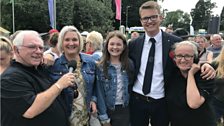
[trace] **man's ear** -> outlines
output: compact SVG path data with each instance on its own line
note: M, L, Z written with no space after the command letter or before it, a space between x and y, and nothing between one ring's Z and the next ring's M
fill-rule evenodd
M17 46L13 46L13 49L15 54L19 54L19 50Z

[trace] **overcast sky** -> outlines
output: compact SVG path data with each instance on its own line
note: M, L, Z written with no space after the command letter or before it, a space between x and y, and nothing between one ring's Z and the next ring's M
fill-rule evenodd
M196 3L200 0L163 0L165 1L161 4L162 6L162 8L167 9L169 10L167 11L174 11L178 9L179 9L185 12L190 13L191 9L194 8L195 8ZM219 16L221 13L222 9L224 5L224 0L211 0L211 2L216 2L216 4L218 8L212 10L214 15L218 14Z

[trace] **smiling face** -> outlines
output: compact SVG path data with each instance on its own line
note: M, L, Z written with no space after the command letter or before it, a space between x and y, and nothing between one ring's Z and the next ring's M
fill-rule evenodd
M107 49L110 55L110 57L115 57L120 58L120 56L122 53L124 49L124 47L123 40L119 38L116 36L113 37L109 40Z
M193 46L187 45L181 45L177 47L176 48L174 52L175 52L175 57L174 59L177 66L181 71L188 71L191 67L193 63L194 55L194 51L192 47Z
M16 60L21 63L27 66L37 66L42 62L43 56L44 46L43 42L39 36L37 35L39 34L34 34L30 33L25 35L23 40L23 44L17 47L15 45L14 48L16 51L16 53L15 53L17 57Z
M218 48L222 47L222 39L220 35L218 34L214 34L212 37L211 42L215 48Z
M80 43L79 38L77 33L73 31L68 31L65 35L63 39L63 43L62 47L65 54L66 55L68 55L79 54L80 48Z
M199 46L199 50L202 51L205 47L206 42L204 38L202 37L196 37L195 40L196 44L197 42Z
M9 65L11 60L13 57L13 53L12 52L8 52L4 50L0 50L0 55L1 53L0 58L0 65L3 66Z
M140 13L141 20L140 20L142 25L149 36L154 36L158 33L160 29L160 25L162 20L162 16L160 16L158 11L155 9L143 9ZM150 18L147 20L145 19Z

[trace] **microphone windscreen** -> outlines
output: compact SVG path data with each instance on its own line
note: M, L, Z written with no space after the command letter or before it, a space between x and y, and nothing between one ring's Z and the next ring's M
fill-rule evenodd
M77 66L77 62L75 60L71 60L68 64L68 68L73 68L73 70L75 70Z

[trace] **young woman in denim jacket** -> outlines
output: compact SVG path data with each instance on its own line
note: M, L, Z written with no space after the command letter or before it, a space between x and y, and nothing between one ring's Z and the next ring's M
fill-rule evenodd
M95 61L90 56L79 52L81 51L83 47L83 43L81 35L77 29L73 26L66 26L60 31L59 35L58 44L58 48L62 53L61 57L60 57L55 61L54 65L50 68L51 76L55 81L59 79L62 75L69 72L68 64L71 60L75 60L77 62L77 66L75 70L73 72L75 76L76 79L73 81L77 84L78 90L78 97L74 99L74 91L75 91L74 87L71 87L64 89L63 93L65 101L67 106L66 107L68 114L70 120L71 126L88 126L89 124L89 113L91 109L94 112L96 112L96 105L95 103L96 99L93 95L93 88L95 77L95 71L96 65Z
M127 42L125 37L121 32L117 31L114 31L109 33L106 39L105 48L103 51L103 55L101 60L98 64L96 75L97 81L96 81L97 103L99 118L103 126L111 126L109 125L118 126L129 126L129 110L128 106L129 102L129 97L128 86L130 82L132 77L131 73L133 73L134 66L130 59L128 57L128 53Z

